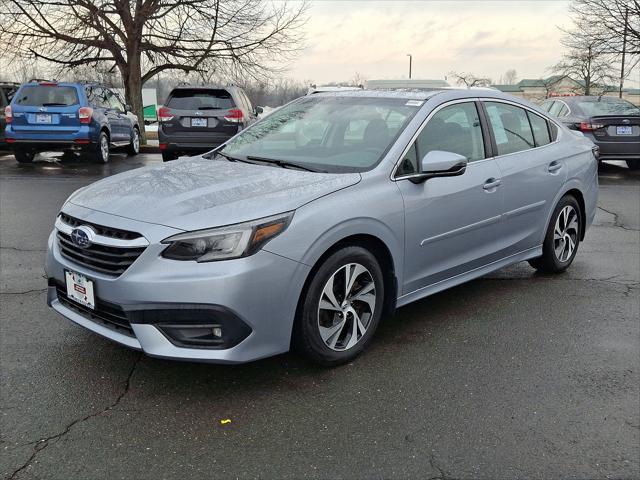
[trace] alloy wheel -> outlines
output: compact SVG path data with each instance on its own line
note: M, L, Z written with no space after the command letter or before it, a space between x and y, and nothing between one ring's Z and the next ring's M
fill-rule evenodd
M554 230L554 250L557 260L563 263L568 261L572 256L578 243L579 229L579 219L577 211L570 205L566 205L560 212L557 218Z
M103 134L100 138L100 150L103 162L104 162L108 161L109 153L109 146L107 137Z
M329 279L323 288L318 308L318 326L320 335L326 346L335 351L342 351L349 350L361 340L368 328L374 313L376 302L376 296L375 283L369 270L359 263L349 263L339 268Z
M133 137L132 141L133 149L136 154L139 153L140 146L140 142L138 130L134 128L133 131Z

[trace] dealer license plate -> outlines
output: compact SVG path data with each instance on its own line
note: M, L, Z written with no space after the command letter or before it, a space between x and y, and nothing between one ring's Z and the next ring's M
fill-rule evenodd
M50 114L36 114L36 123L41 123L48 124L52 123L52 118Z
M71 271L65 271L67 292L67 297L71 300L88 307L95 310L95 302L93 282L85 277L84 275Z
M205 118L191 118L191 126L194 127L206 127L207 125L207 119Z
M619 135L632 135L632 126L617 126L616 129L616 134Z

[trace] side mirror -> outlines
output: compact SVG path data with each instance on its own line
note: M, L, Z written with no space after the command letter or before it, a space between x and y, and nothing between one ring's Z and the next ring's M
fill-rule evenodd
M260 106L256 106L254 109L256 115L262 114L264 111L264 109Z
M421 171L416 175L411 177L410 180L415 183L420 183L430 178L439 177L461 176L465 171L468 162L467 158L459 154L451 152L434 150L427 153L423 158L421 162Z
M132 112L132 106L128 104L126 104L125 107L125 113L128 112Z

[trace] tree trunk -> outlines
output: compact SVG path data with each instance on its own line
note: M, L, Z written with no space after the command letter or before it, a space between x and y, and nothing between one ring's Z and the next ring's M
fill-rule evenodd
M142 94L140 56L132 55L128 58L129 62L125 73L123 73L123 81L125 89L125 95L127 103L131 105L133 113L138 117L138 121L140 128L140 144L146 144L146 135L144 125L144 107L142 98Z

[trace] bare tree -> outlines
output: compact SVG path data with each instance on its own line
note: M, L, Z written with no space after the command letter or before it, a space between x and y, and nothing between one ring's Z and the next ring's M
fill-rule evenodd
M578 89L580 94L589 95L603 94L610 86L611 82L615 77L610 59L607 55L598 50L594 44L583 46L576 45L570 47L564 55L561 61L551 67L551 70L557 74L570 77L572 79L582 83L582 87Z
M488 78L478 77L473 74L469 73L459 72L450 72L449 74L459 86L474 87L488 86L493 82Z
M307 3L302 2L291 5L285 2L272 3L255 0L4 0L0 14L0 55L45 60L63 68L75 68L85 65L118 69L124 86L126 99L140 119L143 114L141 86L162 71L194 72L205 75L214 74L233 78L241 74L253 78L266 78L272 73L282 71L282 63L297 52L303 39L300 27L306 22Z
M636 0L572 0L569 10L573 17L573 26L568 30L564 30L566 39L571 39L576 43L589 44L603 54L609 57L611 62L619 62L619 93L621 97L624 81L640 62L640 1Z
M515 69L510 69L505 72L505 74L500 77L499 83L505 85L512 85L516 84L517 80L517 73Z

